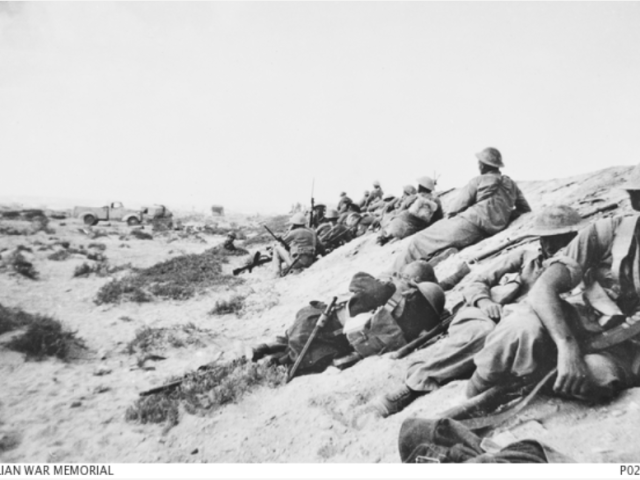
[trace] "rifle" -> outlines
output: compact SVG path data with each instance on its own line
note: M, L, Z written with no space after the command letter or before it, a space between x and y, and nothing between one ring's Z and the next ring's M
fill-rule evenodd
M309 215L309 226L310 228L314 228L314 210L315 206L314 197L314 189L315 177L312 182L311 203L311 209Z
M282 272L281 277L285 277L297 264L300 257L296 257L291 264L292 265L287 266L285 270Z
M262 256L261 252L257 251L254 255L252 260L246 265L242 267L237 268L232 271L233 275L236 276L241 273L248 270L250 274L254 268L273 261L271 256Z
M319 330L325 325L337 301L337 297L333 297L332 301L326 308L318 319L316 324L312 332L308 338L300 354L297 358L288 375L286 381L287 384L291 381L314 339L317 335Z
M413 340L390 355L391 359L400 359L405 357L414 351L424 347L433 339L446 332L460 307L464 304L464 300L461 300L453 306L451 314L447 311L443 312L443 319L435 327L428 331L423 333Z
M510 247L520 246L538 240L540 236L536 236L528 234L523 235L513 238L509 238L497 246L486 250L472 257L468 261L469 264L474 264L493 256Z
M544 376L526 397L523 397L513 405L502 412L484 417L469 418L474 413L486 410L486 406L494 406L516 389L501 385L492 387L479 395L464 402L460 405L452 408L440 415L441 418L464 419L462 423L472 430L490 427L495 427L522 411L534 398L542 387L546 383L557 373L557 366ZM591 339L584 349L585 353L593 353L607 349L623 342L640 334L640 317L628 317L622 324L601 333Z
M272 230L266 225L263 225L264 227L273 238L280 243L283 247L288 253L290 251L290 247L286 241L281 237L274 234Z

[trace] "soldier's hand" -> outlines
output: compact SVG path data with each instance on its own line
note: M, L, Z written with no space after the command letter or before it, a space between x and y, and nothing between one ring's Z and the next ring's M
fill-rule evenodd
M493 320L497 321L501 319L502 313L502 305L498 304L487 298L483 298L477 302L477 306L487 315Z
M588 370L578 346L571 346L569 347L558 347L558 372L554 387L554 391L560 394L571 396L583 396L588 385Z

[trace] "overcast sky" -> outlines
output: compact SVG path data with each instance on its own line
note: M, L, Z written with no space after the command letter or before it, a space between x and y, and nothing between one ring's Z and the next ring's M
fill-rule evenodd
M391 2L129 3L46 3L0 4L0 188L5 195L93 198L99 203L115 200L173 205L224 205L229 209L248 211L284 211L295 201L308 202L314 177L316 201L335 202L343 189L355 199L377 178L385 191L396 193L419 176L440 172L440 189L462 185L477 173L474 153L489 145L501 149L506 167L503 172L515 179L542 179L567 176L610 166L640 163L640 3L491 3Z

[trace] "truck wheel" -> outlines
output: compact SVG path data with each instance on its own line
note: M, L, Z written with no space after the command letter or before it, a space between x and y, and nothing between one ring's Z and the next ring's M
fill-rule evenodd
M140 220L138 218L134 217L131 217L127 219L127 225L131 226L135 226L140 224Z
M98 223L98 221L96 217L94 215L88 214L83 217L84 224L88 226L92 226Z

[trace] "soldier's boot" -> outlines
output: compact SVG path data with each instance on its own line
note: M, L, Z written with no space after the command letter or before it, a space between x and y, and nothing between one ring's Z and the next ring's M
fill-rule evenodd
M425 394L427 392L420 392L412 390L405 385L399 389L381 396L374 400L371 405L372 409L376 412L383 418L385 418L401 411L419 397Z

